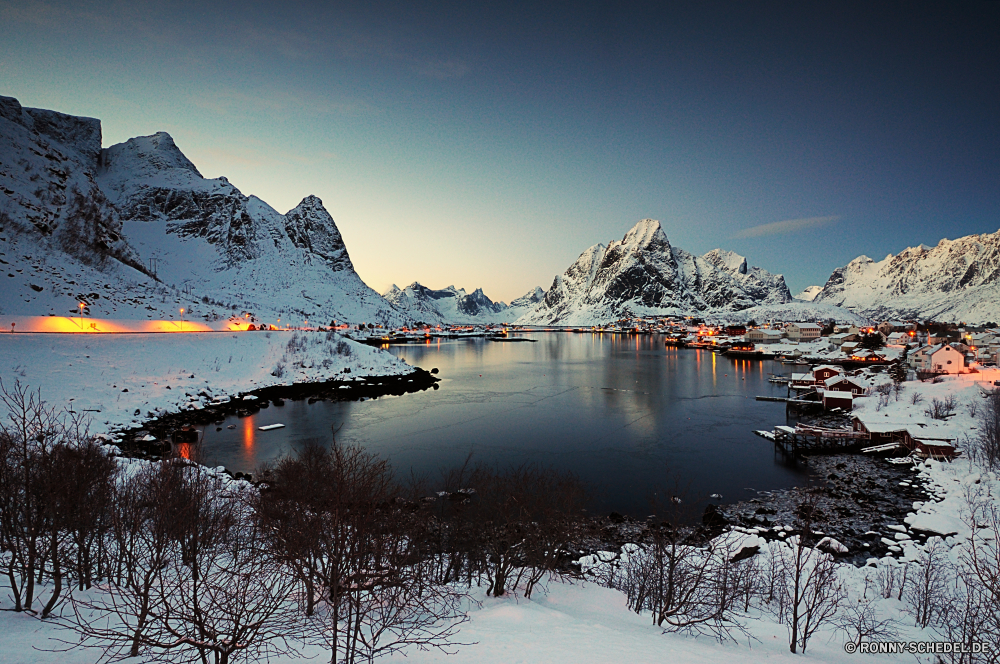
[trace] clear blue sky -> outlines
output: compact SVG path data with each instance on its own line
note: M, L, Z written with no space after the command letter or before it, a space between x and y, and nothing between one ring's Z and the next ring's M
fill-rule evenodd
M377 290L418 280L429 286L483 287L490 297L509 300L537 285L545 287L589 245L621 237L639 218L659 218L673 244L698 254L720 246L746 255L751 263L785 275L793 291L825 281L832 269L863 253L879 259L906 246L1000 229L1000 3L710 3L442 3L0 2L0 94L17 97L23 104L102 118L106 145L165 129L207 177L223 176L284 212L309 193L320 196L340 227L360 275Z

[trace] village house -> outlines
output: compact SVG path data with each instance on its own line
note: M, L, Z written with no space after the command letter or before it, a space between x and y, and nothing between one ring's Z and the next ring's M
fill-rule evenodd
M744 338L747 341L757 344L779 343L784 336L784 332L780 330L759 328L748 330Z
M805 342L812 341L819 339L822 329L820 325L813 323L796 323L788 323L785 327L785 331L789 339L793 341Z
M914 350L907 356L907 363L910 368L916 370L923 366L926 362L926 352L935 346L925 344Z
M885 354L865 348L857 348L850 353L849 358L851 361L860 362L883 362L888 358Z
M918 371L934 373L958 374L965 368L965 356L963 351L948 343L924 346L911 355L911 367Z
M808 372L798 373L792 373L790 380L790 387L797 389L813 388L824 384L826 380L843 374L843 368L831 365L821 365Z
M916 343L915 337L915 333L911 332L892 332L887 338L886 343L891 345L906 346Z
M850 341L842 344L840 348L842 353L848 356L857 351L860 347L860 343L856 341Z
M916 324L902 321L884 321L877 326L877 329L887 337L894 332L901 332L906 333L916 330Z
M844 332L842 333L836 333L828 336L827 338L830 350L841 348L844 343L851 342L856 342L858 339L858 335Z
M858 377L841 375L834 375L824 381L820 389L823 406L827 410L838 408L848 411L853 410L855 398L866 397L870 392L870 388L866 382Z

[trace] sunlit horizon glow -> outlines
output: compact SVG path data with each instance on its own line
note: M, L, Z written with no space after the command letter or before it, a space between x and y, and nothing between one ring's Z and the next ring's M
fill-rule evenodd
M910 246L1000 229L1000 139L994 111L1000 104L1000 4L929 5L776 3L600 4L561 8L536 4L398 3L271 3L0 2L0 92L31 106L102 119L105 146L165 130L207 178L224 175L246 195L256 195L284 214L310 193L320 197L340 228L359 275L377 291L418 281L430 287L482 288L490 298L507 301L549 284L590 245L620 238L641 218L659 219L672 244L698 254L720 247L746 255L750 263L784 275L792 291L825 282L831 271L861 254L886 255Z

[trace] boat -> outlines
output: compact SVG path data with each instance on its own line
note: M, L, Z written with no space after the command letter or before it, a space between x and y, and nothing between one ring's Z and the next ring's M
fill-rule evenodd
M274 423L276 424L264 425L257 428L261 431L268 431L283 428L286 426L281 423Z

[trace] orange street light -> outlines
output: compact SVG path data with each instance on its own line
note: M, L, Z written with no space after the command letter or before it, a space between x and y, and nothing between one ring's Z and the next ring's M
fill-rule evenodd
M82 319L83 311L86 303L80 302L78 306L80 311L79 324L81 328L82 330L83 328Z

